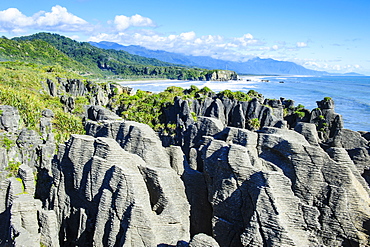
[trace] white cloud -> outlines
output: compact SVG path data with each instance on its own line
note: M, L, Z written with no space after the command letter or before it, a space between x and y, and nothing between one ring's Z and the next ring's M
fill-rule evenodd
M23 27L26 27L34 24L34 21L32 17L28 17L21 13L18 9L14 8L8 8L7 10L1 11L0 12L0 30L3 30L3 32L9 31L13 32L22 30Z
M261 45L264 43L259 40L255 39L254 40L253 34L252 36L249 32L248 34L244 34L242 37L234 38L233 39L234 43L238 45L244 46L257 45Z
M58 5L52 7L51 12L47 12L41 11L37 13L32 16L28 17L15 8L10 8L6 10L0 12L0 29L4 32L15 32L15 33L24 31L24 29L33 29L51 31L68 31L72 32L77 31L87 31L91 30L91 25L86 21L81 18L69 13L67 9Z
M80 36L76 35L71 35L73 36L67 36L71 39L76 40L80 40Z
M303 42L297 42L296 45L296 47L301 48L307 47L307 43Z
M116 25L116 29L119 31L122 31L126 29L130 26L130 22L129 17L122 15L120 15L115 17L114 24Z
M114 23L116 25L116 29L119 31L123 31L130 27L130 26L139 27L154 27L155 25L153 21L149 18L148 18L137 14L130 17L129 17L123 15L119 15L115 16Z
M242 37L236 38L228 38L218 35L209 35L199 36L193 31L177 34L163 35L149 29L138 29L132 30L128 29L122 32L102 33L92 36L88 39L95 42L104 41L109 41L119 43L125 45L139 45L154 50L163 50L171 52L182 53L189 55L200 56L210 56L214 58L238 61L243 60L247 57L251 58L249 51L253 50L248 45L244 45L244 43L253 44L253 49L256 49L256 44L263 44L262 42L256 39L250 34L243 35Z
M180 36L183 40L187 40L188 41L193 40L196 36L195 32L191 31L192 32L181 33Z
M80 31L79 28L88 25L88 22L68 12L66 8L57 5L53 7L52 6L51 12L47 12L40 16L36 18L35 22L39 28L52 29L50 30L72 31Z
M140 15L136 14L130 18L132 25L138 27L143 27L147 26L151 27L155 26L153 21L149 18L145 17L143 17Z
M312 59L295 59L294 62L303 66L309 69L325 71L333 73L343 73L352 72L356 71L360 73L363 68L363 67L357 64L343 64L341 60L332 60Z

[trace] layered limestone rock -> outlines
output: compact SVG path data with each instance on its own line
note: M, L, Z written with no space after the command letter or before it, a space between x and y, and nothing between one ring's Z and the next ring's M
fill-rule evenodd
M3 105L1 105L0 108L0 130L3 130L9 132L15 132L18 130L19 126L20 117L17 109L11 106Z
M154 131L147 125L131 121L125 121L119 120L115 121L108 120L99 122L89 121L86 125L86 134L96 137L109 137L115 139L119 143L122 148L131 153L136 154L142 158L146 162L150 165L155 167L170 168L170 159L160 140Z
M183 170L182 164L175 161L176 156L181 161L179 150L171 152L163 147L161 141L153 130L147 125L131 121L111 121L110 120L97 122L91 121L87 122L86 127L87 134L97 137L107 137L115 139L118 144L125 150L142 158L146 164L145 167L141 167L141 172L145 175L145 179L160 186L160 191L156 192L160 194L168 204L167 208L174 213L178 213L179 221L182 228L189 230L189 205L186 198L184 186L178 174ZM180 212L175 211L176 207Z
M71 79L61 78L57 77L55 81L47 79L43 86L44 86L45 91L54 97L59 97L61 102L64 106L65 111L71 112L74 110L76 97L82 96L87 98L91 105L103 106L107 106L112 109L112 103L111 98L115 95L125 92L132 93L132 88L123 87L117 84L105 83L97 83L90 81L82 81L78 79Z
M343 128L343 121L341 115L334 112L334 101L330 98L324 98L326 99L316 102L319 107L313 110L310 116L310 122L316 124L321 131L320 133L320 137L322 141L332 141L331 139L337 134L339 130Z
M170 122L175 122L180 126L185 129L196 121L194 120L194 116L200 116L216 118L220 120L223 125L231 126L235 127L252 129L254 127L250 125L250 119L258 119L259 123L259 127L268 126L273 126L279 121L283 120L283 107L280 100L264 100L255 98L248 102L246 101L239 101L230 99L226 97L207 97L201 100L194 99L182 100L180 97L175 98L173 107L169 109L165 112L167 121Z
M247 130L228 128L218 134L203 139L203 144L197 147L198 156L202 157L203 174L205 178L208 194L208 200L212 206L212 226L213 236L221 246L343 246L356 245L365 246L369 244L369 232L370 209L369 187L346 151L342 148L331 148L327 153L315 142L309 141L302 135L294 131L282 128L265 127L258 134Z
M195 235L189 244L189 247L219 247L218 243L211 237L205 234L201 233L196 235Z
M358 171L365 179L370 186L370 142L366 139L358 132L353 131L348 129L340 129L334 137L331 145L334 147L339 147L345 149L356 166ZM365 135L366 137L366 132Z
M288 111L292 119L283 119L286 107L293 111L293 103L285 100L270 100L254 99L247 103L223 97L219 98L209 95L202 100L183 100L176 97L174 106L166 112L170 122L177 124L176 146L164 147L157 134L148 125L123 120L113 113L100 106L87 107L86 135L73 135L67 143L59 145L59 155L54 156L55 145L52 130L53 111L43 110L40 122L40 133L26 129L20 129L18 111L14 108L2 105L0 117L1 140L0 157L0 246L69 246L300 246L369 246L370 218L370 155L368 134L343 129L341 117L334 112L334 103L328 98L318 102L318 107L301 118ZM50 94L58 95L61 85L72 98L95 91L94 86L76 81L58 85L48 82ZM254 128L251 119L258 119L260 126Z
M63 245L87 243L96 246L134 246L141 242L140 246L156 246L160 244L168 244L175 245L180 240L189 241L189 205L186 199L185 190L179 177L171 167L169 157L163 147L155 144L160 144L160 140L148 126L142 124L118 121L108 121L104 123L89 123L90 128L89 133L98 136L114 136L116 140L111 138L74 135L58 155L58 159L53 166L54 183L56 189L52 192L54 201L50 201L50 206L57 212L58 220L64 240Z
M44 110L40 125L41 137L36 131L25 129L19 130L20 117L17 109L10 106L0 106L2 110L1 119L2 126L0 155L1 153L0 180L0 246L40 246L40 243L50 246L59 246L57 228L51 219L55 219L55 212L47 209L42 209L42 202L34 197L41 194L37 192L37 187L43 184L43 179L38 175L38 182L36 185L35 176L42 168L46 173L50 171L50 164L55 148L51 125L51 120L54 114L49 110ZM47 218L42 216L47 214Z
M59 246L57 227L51 219L56 219L54 211L42 209L42 203L40 200L34 199L35 185L34 176L31 168L24 164L19 167L18 177L9 177L3 180L0 180L0 226L0 246L38 246L42 243L48 246ZM43 216L47 214L47 218Z

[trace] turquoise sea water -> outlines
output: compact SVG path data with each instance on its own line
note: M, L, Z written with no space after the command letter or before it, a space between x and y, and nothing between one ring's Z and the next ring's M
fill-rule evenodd
M188 81L163 81L143 82L139 83L135 82L126 82L122 84L138 89L156 92L162 91L169 86L178 86L186 88L191 85L195 85L200 88L206 86L217 92L222 90L229 89L234 91L239 90L246 92L253 89L261 93L267 98L278 98L282 97L294 100L296 105L301 104L311 110L317 107L316 102L327 96L333 98L335 105L335 111L343 116L344 123L344 127L350 129L355 130L370 131L370 76L350 77L341 76L319 77L276 77L272 76L266 77L244 77L239 81L220 82ZM267 83L261 80L269 80Z

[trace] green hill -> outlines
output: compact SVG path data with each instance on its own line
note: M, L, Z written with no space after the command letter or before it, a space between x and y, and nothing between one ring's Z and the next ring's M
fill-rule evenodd
M67 37L56 34L44 33L38 33L33 35L14 38L10 40L19 44L14 43L13 47L7 51L6 58L20 59L26 58L26 61L30 61L27 56L31 53L28 51L33 49L37 52L40 52L40 57L35 54L33 62L44 64L59 64L66 68L65 63L52 59L57 50L70 58L70 68L77 68L74 70L79 70L84 67L88 73L92 73L98 75L117 75L122 78L143 77L176 79L195 80L204 80L210 71L204 69L192 68L160 61L160 60L133 55L124 51L117 51L112 49L108 50L95 47L86 42L78 42ZM35 49L33 48L39 46L44 46L46 41L49 45L45 48ZM21 53L14 46L23 47ZM10 43L8 39L5 43Z
M42 65L48 66L52 66L57 65L63 68L78 72L85 72L89 71L89 68L71 58L48 43L44 41L40 40L35 40L31 41L25 40L11 40L4 37L0 39L0 61L19 61L32 63Z
M98 64L111 63L111 64L118 63L129 65L161 66L173 66L174 64L163 62L159 60L151 58L141 57L143 56L133 55L125 51L107 50L98 48L86 42L78 42L67 37L58 34L44 33L38 33L33 35L14 38L14 40L41 40L45 41L53 46L60 51L79 62L85 65L92 66L97 66Z

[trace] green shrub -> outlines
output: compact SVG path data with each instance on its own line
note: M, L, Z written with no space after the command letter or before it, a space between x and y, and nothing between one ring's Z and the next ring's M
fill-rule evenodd
M253 90L251 90L247 93L245 93L241 91L237 91L233 92L233 91L227 89L218 93L218 96L221 96L240 101L249 101L256 97L258 97L257 98L261 96L260 94Z
M15 145L14 141L10 139L6 136L5 135L1 135L0 138L0 145L8 151L12 148L11 147Z
M260 122L258 118L252 118L254 119L249 119L248 121L248 125L253 128L255 129L259 129L260 127Z
M261 98L262 96L263 95L254 90L249 90L247 94L251 97L256 98Z
M296 110L294 113L300 118L304 118L306 114L306 112L300 110Z
M16 177L18 173L18 170L21 164L21 162L15 162L11 160L8 162L8 166L5 169L8 173L7 177Z
M191 112L191 115L194 121L197 122L197 118L198 120L196 113L195 112Z
M75 107L73 111L73 114L82 114L86 111L85 110L84 106L89 104L89 100L85 97L83 96L79 96L75 98ZM118 90L119 89L115 88L116 89Z
M283 117L285 117L289 114L289 110L287 108L283 108Z
M204 87L198 91L200 92L198 93L207 94L211 92L213 92L211 89L205 86L206 87Z
M85 134L84 125L83 127L82 119L79 117L65 112L60 109L58 109L54 111L55 116L53 120L53 131L55 135L55 139L57 143L61 143L65 141L69 138L71 134Z
M304 109L304 105L300 104L298 104L297 109Z
M167 88L164 91L166 92L180 95L183 94L184 89L180 87L175 86L171 86Z
M162 125L164 122L163 115L163 111L174 103L174 98L177 96L184 96L183 89L176 87L170 87L162 92L156 94L138 90L136 94L132 96L124 93L120 95L117 99L116 104L122 109L121 116L128 120L135 121L147 124L155 130L159 131L167 127ZM190 89L194 91L198 88L194 86Z

